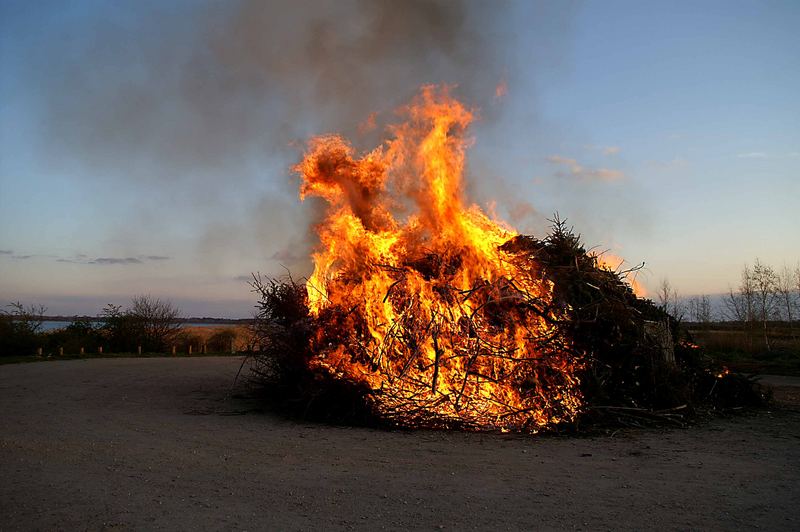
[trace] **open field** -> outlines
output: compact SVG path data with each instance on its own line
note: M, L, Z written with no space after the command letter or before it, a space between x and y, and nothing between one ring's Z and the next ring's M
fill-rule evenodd
M3 421L0 431L0 528L7 530L54 529L270 529L293 530L332 529L644 529L745 529L796 530L800 525L796 504L800 497L800 411L796 401L793 406L717 420L684 430L624 431L612 437L527 437L513 435L383 431L299 423L261 412L232 385L241 360L238 356L195 358L144 358L56 361L45 364L11 364L0 367L0 399ZM797 400L798 379L777 380L779 399Z
M770 326L768 335L770 350L766 349L763 333L759 334L759 331L743 331L738 324L722 322L700 327L695 324L689 324L688 329L695 342L705 348L708 354L721 364L728 366L731 370L747 373L756 373L790 375L800 376L800 338L795 327L776 324Z

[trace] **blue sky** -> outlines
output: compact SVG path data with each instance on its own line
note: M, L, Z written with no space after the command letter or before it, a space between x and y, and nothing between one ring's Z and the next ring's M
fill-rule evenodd
M358 13L358 4L278 4L178 2L3 2L0 14L0 300L44 303L53 312L94 314L107 302L123 303L133 295L146 292L176 300L188 314L248 316L254 299L243 279L253 271L280 274L283 264L302 274L307 267L309 205L300 205L288 167L298 158L304 137L330 131L352 132L373 110L387 115L420 85L432 82L457 83L456 93L481 111L469 160L470 193L476 202L490 202L519 229L540 234L553 211L567 217L587 243L647 265L640 279L653 288L666 277L684 294L717 293L736 283L743 264L758 258L777 267L800 261L800 37L800 5L796 2L657 2L512 3L490 9L472 4L447 8L451 23L427 26L426 11L389 24L388 46L375 46L369 24L383 23L379 13ZM509 87L505 98L495 99L493 89L503 79ZM360 139L366 148L377 139Z

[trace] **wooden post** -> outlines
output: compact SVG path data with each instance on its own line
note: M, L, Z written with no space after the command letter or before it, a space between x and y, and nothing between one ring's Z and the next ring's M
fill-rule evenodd
M172 356L175 356L176 354L176 346L172 344L171 351Z
M208 344L204 343L202 345L202 354L207 354L207 345Z
M37 356L41 357L43 353L43 349L44 348L40 347L38 348L37 349Z
M103 348L104 347L100 346L98 348L98 354L103 354Z
M137 354L140 355L142 354L142 347L140 344L137 348Z
M231 354L235 354L235 351L234 340L231 340L230 348L230 352Z
M85 349L84 351L84 347L80 347L80 355L84 355Z
M188 349L188 354L191 355L192 353L192 346L193 345L189 344Z
M63 356L64 352L63 347L59 347L59 356Z

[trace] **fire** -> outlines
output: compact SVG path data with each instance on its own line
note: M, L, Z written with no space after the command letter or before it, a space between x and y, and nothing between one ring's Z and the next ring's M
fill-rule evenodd
M504 223L491 219L478 206L467 204L464 192L465 153L470 143L466 132L475 114L451 96L447 88L428 86L400 113L406 120L390 128L390 140L360 156L344 138L334 135L313 138L303 159L293 170L302 178L300 198L320 197L328 204L316 229L320 242L313 255L314 271L307 282L308 308L318 328L313 332L311 365L335 379L345 379L369 390L374 409L386 418L416 419L429 425L536 431L541 428L574 419L582 405L577 374L583 362L555 324L566 311L553 303L553 286L534 258L503 250L502 246L518 234Z
M612 272L620 272L622 266L625 261L622 257L607 252L595 254L598 266ZM643 297L647 297L647 290L638 280L635 273L638 269L624 271L623 277L630 286L636 296Z

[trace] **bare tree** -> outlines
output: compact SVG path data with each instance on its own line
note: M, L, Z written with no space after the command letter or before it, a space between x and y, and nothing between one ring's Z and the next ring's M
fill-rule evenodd
M130 308L124 314L133 321L140 336L140 340L145 349L157 351L164 350L169 342L177 333L180 329L180 310L169 301L160 299L147 295L133 297Z
M754 321L755 295L751 270L746 264L742 271L740 284L736 292L731 288L725 302L729 312L729 318L739 321L746 325Z
M710 297L704 294L702 295L693 297L689 299L687 303L688 311L691 320L696 323L707 324L711 322L712 316Z
M795 271L784 265L783 269L776 273L776 283L775 287L781 310L783 317L789 323L793 322L795 315L795 310L797 303L797 296L795 284Z
M659 305L662 310L679 320L682 318L683 310L682 305L680 304L678 292L671 284L668 279L664 278L661 282L656 293L656 297Z
M14 323L17 328L24 329L34 334L38 332L41 327L47 308L43 306L32 305L25 307L20 301L7 304L10 311L0 310L0 316Z
M794 277L795 289L797 294L796 303L796 308L797 312L796 315L800 315L800 263L799 261L794 270Z
M768 334L768 322L773 316L776 309L776 274L772 267L761 263L757 258L751 273L752 285L754 296L755 309L755 314L762 327L765 346L768 351L770 350L770 344Z

